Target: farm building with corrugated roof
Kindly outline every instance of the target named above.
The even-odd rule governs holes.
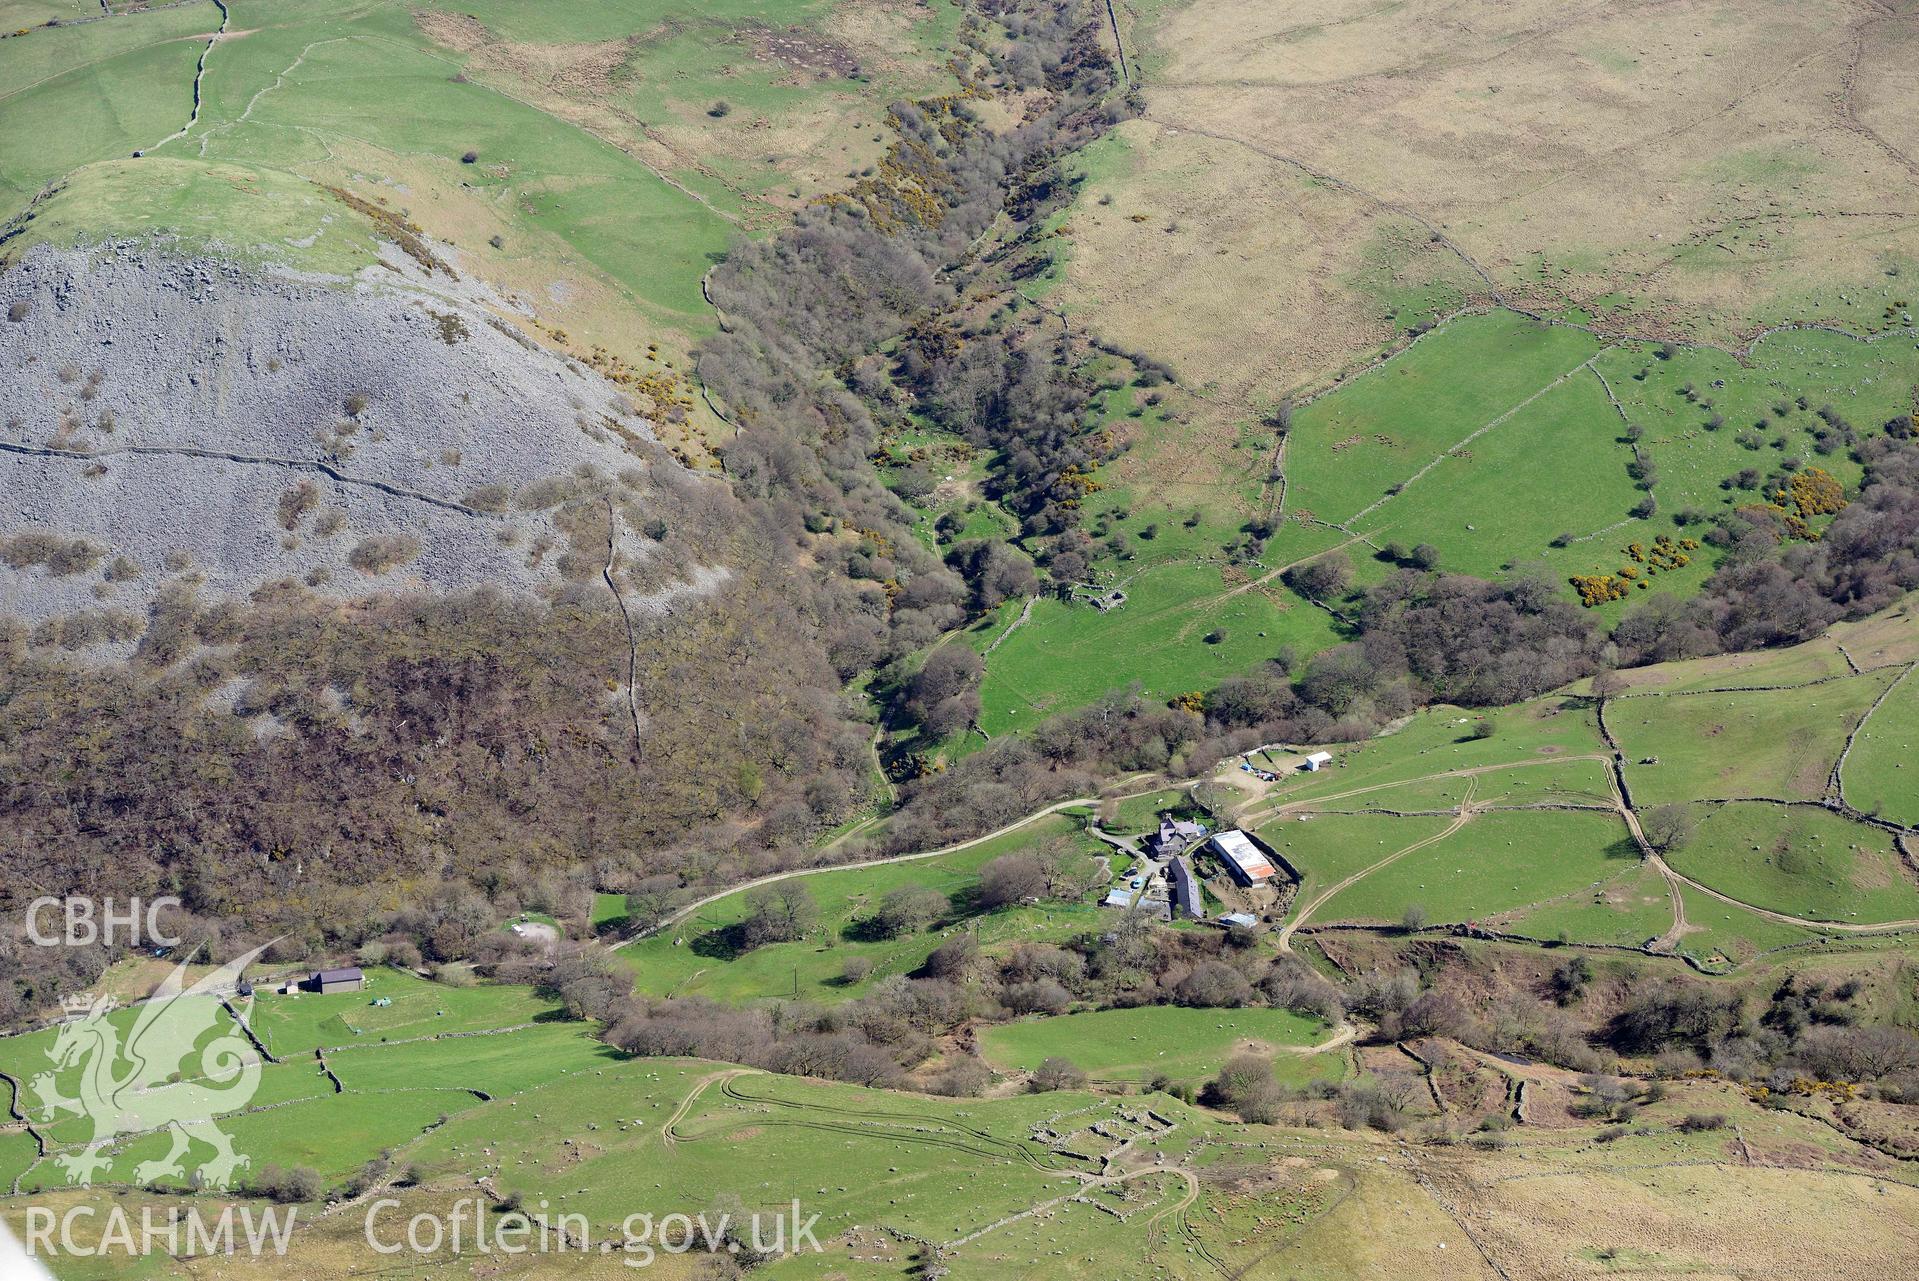
[[[1276,870],[1266,856],[1245,832],[1236,830],[1218,832],[1209,843],[1222,859],[1233,878],[1245,887],[1266,883],[1276,875]]]

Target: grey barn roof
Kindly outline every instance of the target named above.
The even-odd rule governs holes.
[[[1198,919],[1202,914],[1202,900],[1196,880],[1189,866],[1183,858],[1175,857],[1170,863],[1174,903],[1179,911],[1194,919]]]
[[[310,982],[326,983],[364,980],[364,972],[358,967],[342,968],[316,971],[312,974]]]

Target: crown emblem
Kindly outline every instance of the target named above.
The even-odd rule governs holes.
[[[168,1130],[174,1140],[169,1152],[131,1167],[133,1184],[186,1176],[183,1159],[196,1144],[214,1149],[212,1157],[201,1161],[193,1174],[204,1186],[227,1188],[247,1162],[213,1118],[246,1108],[260,1084],[261,1062],[235,1027],[201,1047],[207,1033],[221,1028],[220,1006],[208,998],[225,992],[263,948],[255,948],[187,987],[184,960],[156,986],[152,995],[130,1007],[131,1019],[105,1018],[119,1004],[110,993],[69,996],[60,1002],[66,1016],[47,1051],[49,1068],[30,1085],[45,1112],[71,1112],[92,1123],[93,1136],[56,1155],[71,1184],[86,1186],[114,1163],[107,1153],[130,1136]]]

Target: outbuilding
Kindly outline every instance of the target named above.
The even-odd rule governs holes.
[[[1332,754],[1323,750],[1307,755],[1301,767],[1307,771],[1316,772],[1332,762]]]
[[[1172,892],[1172,901],[1176,914],[1190,920],[1198,920],[1203,916],[1202,892],[1196,879],[1185,859],[1176,856],[1167,863]]]
[[[340,968],[316,971],[311,974],[305,986],[310,991],[322,994],[362,990],[365,985],[365,975],[359,967]]]
[[[1244,886],[1254,886],[1271,880],[1276,874],[1275,869],[1266,856],[1245,832],[1237,830],[1219,832],[1209,842],[1225,864],[1233,879]]]

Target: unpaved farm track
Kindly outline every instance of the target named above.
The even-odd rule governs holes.
[[[1471,799],[1477,787],[1477,779],[1471,779],[1453,821],[1438,833],[1401,848],[1322,891],[1312,899],[1300,905],[1275,937],[1280,951],[1290,953],[1292,936],[1317,908],[1346,888],[1407,855],[1453,835],[1468,823],[1475,814]]]
[[[1528,766],[1591,760],[1606,765],[1612,810],[1620,816],[1647,864],[1666,881],[1673,913],[1672,926],[1643,950],[1670,955],[1679,941],[1691,928],[1685,914],[1682,886],[1776,922],[1819,932],[1866,936],[1919,929],[1919,918],[1869,923],[1836,922],[1799,917],[1746,902],[1704,884],[1670,867],[1647,839],[1625,787],[1621,771],[1623,759],[1615,745],[1612,754],[1587,753],[1472,767],[1365,786],[1309,799],[1245,807],[1234,820],[1243,824],[1262,824],[1291,811],[1303,809],[1321,810],[1329,803],[1384,790],[1454,778],[1469,779],[1469,792],[1454,823],[1437,835],[1400,850],[1350,876],[1301,905],[1276,937],[1282,950],[1291,951],[1291,938],[1317,908],[1341,890],[1405,855],[1454,833],[1475,813],[1470,798],[1478,776]],[[1602,715],[1599,721],[1603,738],[1612,743]]]
[[[677,1106],[675,1110],[662,1124],[659,1131],[664,1147],[671,1148],[684,1139],[676,1133],[676,1128],[686,1117],[707,1089],[714,1084],[727,1082],[736,1077],[756,1073],[757,1069],[739,1068],[713,1072],[697,1079],[688,1093]]]
[[[1079,806],[1100,804],[1104,799],[1123,800],[1152,794],[1167,788],[1156,786],[1111,797],[1078,797],[1056,802],[986,834],[930,850],[844,863],[788,870],[749,880],[709,894],[674,911],[656,923],[641,930],[613,945],[616,950],[659,934],[679,924],[703,908],[738,893],[772,883],[800,877],[922,860],[959,852],[1007,835],[1046,817]]]

